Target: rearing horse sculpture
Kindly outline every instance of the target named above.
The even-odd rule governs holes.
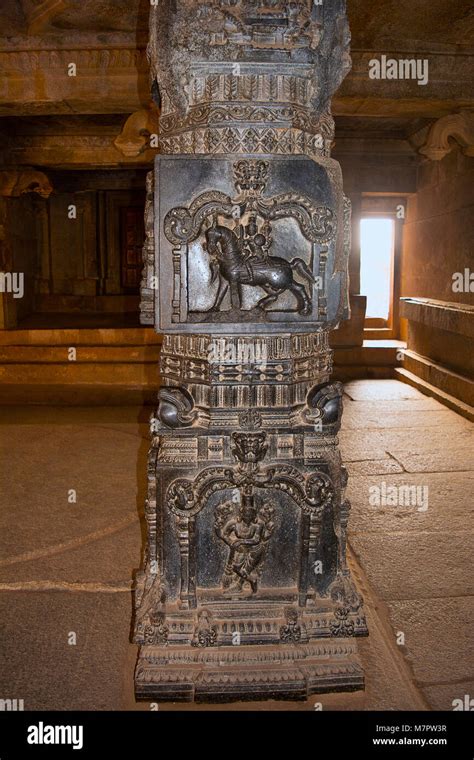
[[[296,296],[298,313],[309,316],[313,307],[305,287],[294,279],[293,271],[297,272],[309,281],[314,283],[314,278],[309,268],[301,258],[294,258],[290,262],[280,257],[246,258],[242,249],[242,243],[232,230],[222,225],[214,225],[205,232],[207,252],[214,261],[212,283],[219,272],[221,280],[215,302],[210,311],[218,310],[227,291],[230,287],[231,309],[242,309],[241,285],[260,286],[267,294],[257,303],[257,308],[264,309],[277,300],[278,296],[287,289]]]

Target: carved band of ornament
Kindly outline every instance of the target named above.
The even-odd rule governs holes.
[[[221,336],[217,339],[209,335],[198,336],[192,335],[177,335],[165,334],[160,352],[162,357],[168,356],[170,359],[185,358],[199,359],[208,361],[210,351],[218,346],[218,341],[222,341],[221,345],[237,354],[248,346],[255,347],[255,337],[247,338],[233,335]],[[321,332],[288,336],[258,336],[259,343],[265,350],[268,360],[280,361],[286,359],[304,359],[305,362],[312,357],[316,357],[332,355],[329,345],[328,330],[321,330]]]
[[[257,209],[261,217],[266,220],[274,220],[291,217],[297,221],[303,235],[313,243],[326,244],[333,239],[336,233],[336,219],[332,210],[324,206],[317,206],[308,196],[285,193],[270,199],[251,199],[252,207]],[[232,220],[235,206],[239,205],[241,215],[246,212],[247,201],[240,202],[240,198],[232,200],[230,197],[219,191],[208,191],[195,199],[189,208],[177,207],[168,212],[164,220],[164,233],[169,242],[175,245],[189,244],[199,236],[204,222],[210,215],[218,213]]]
[[[228,72],[190,76],[186,75],[188,85],[186,89],[188,100],[188,107],[204,106],[215,103],[222,104],[229,104],[241,102],[255,105],[256,103],[275,104],[293,104],[306,108],[310,108],[313,95],[311,70],[302,71],[300,75],[296,75],[295,71],[289,74],[276,74],[275,71],[256,74],[248,74],[242,73],[244,64],[240,64],[241,74],[235,74]],[[163,108],[163,116],[167,116],[175,112],[175,105],[164,87],[162,104]]]
[[[162,154],[205,154],[260,153],[280,155],[305,155],[316,158],[330,155],[330,151],[332,139],[324,139],[322,134],[315,134],[292,127],[284,128],[270,127],[233,127],[229,126],[220,128],[198,128],[170,136],[160,136],[160,150]]]
[[[268,125],[269,123],[295,127],[307,132],[316,133],[320,132],[326,139],[332,140],[334,136],[334,119],[328,114],[315,118],[311,110],[301,107],[287,106],[249,105],[240,103],[235,105],[223,104],[208,104],[191,108],[185,118],[175,113],[160,116],[160,132],[163,137],[167,137],[172,134],[201,127],[221,125],[226,126],[235,122],[263,123]]]
[[[145,49],[126,48],[108,49],[100,48],[98,49],[66,49],[15,51],[0,51],[0,68],[5,71],[18,70],[29,74],[35,70],[56,69],[54,68],[64,69],[72,62],[76,63],[77,68],[94,68],[98,69],[109,68],[141,70],[148,71],[148,65]]]
[[[334,489],[331,479],[323,472],[314,472],[307,478],[294,467],[284,465],[251,472],[235,468],[209,468],[204,470],[192,481],[182,478],[173,481],[167,489],[165,502],[171,512],[178,517],[185,518],[193,517],[202,510],[212,495],[220,491],[242,487],[268,488],[280,491],[292,498],[305,514],[320,517],[325,508],[332,504],[334,499]]]

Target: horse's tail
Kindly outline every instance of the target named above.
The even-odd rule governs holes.
[[[290,263],[291,268],[297,271],[300,275],[304,277],[312,283],[315,283],[315,279],[312,272],[304,261],[300,258],[293,258]]]

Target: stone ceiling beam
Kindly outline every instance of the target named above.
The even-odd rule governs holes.
[[[0,116],[30,114],[36,115],[82,113],[128,113],[138,110],[149,103],[149,76],[145,51],[132,48],[113,48],[34,50],[0,51]],[[70,75],[70,64],[75,64],[75,75]]]
[[[60,135],[39,135],[29,136],[21,135],[11,140],[7,152],[9,164],[18,166],[31,165],[61,169],[89,169],[93,167],[108,168],[146,166],[151,165],[158,150],[146,149],[139,153],[125,155],[115,144],[115,140],[121,135],[119,131],[111,135],[72,135],[68,134]]]
[[[4,40],[0,42],[0,115],[90,113],[134,113],[149,104],[149,71],[144,48],[136,49],[129,38],[124,40],[123,35],[114,37],[101,47],[96,40],[88,48],[79,46],[81,40],[76,40],[77,48],[46,49],[39,39],[29,41],[16,39],[7,45]],[[418,85],[416,81],[396,80],[371,80],[368,74],[370,61],[383,55],[407,58],[411,53],[392,53],[372,51],[353,51],[353,69],[333,100],[333,114],[338,115],[386,117],[396,115],[408,118],[425,117],[435,119],[462,109],[474,109],[474,89],[472,83],[472,72],[474,68],[474,55],[445,53],[417,54],[429,58],[429,80],[426,86]],[[76,63],[76,76],[68,76],[69,63]],[[66,36],[61,44],[70,41]],[[35,42],[37,49],[29,47]]]

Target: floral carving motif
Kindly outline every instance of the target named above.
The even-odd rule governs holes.
[[[296,609],[288,608],[285,611],[286,624],[280,627],[280,639],[282,643],[291,643],[296,644],[301,642],[306,632],[305,627],[300,625],[298,621],[298,613]]]
[[[335,617],[330,624],[330,628],[332,636],[349,637],[354,635],[355,626],[353,621],[348,618],[350,611],[348,607],[342,606],[336,608],[334,613]]]
[[[202,648],[217,646],[217,641],[218,635],[216,626],[212,624],[212,614],[207,610],[202,610],[198,615],[198,620],[195,628],[192,643],[191,641],[192,646]]]

